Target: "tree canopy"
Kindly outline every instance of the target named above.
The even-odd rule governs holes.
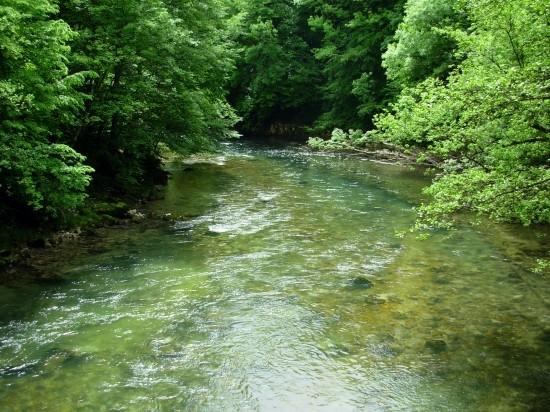
[[[84,199],[84,190],[90,181],[91,168],[83,164],[85,158],[63,142],[62,130],[64,126],[76,122],[78,112],[83,108],[84,96],[77,89],[84,81],[85,74],[81,72],[70,73],[67,66],[68,42],[75,36],[75,32],[64,21],[53,18],[58,8],[47,0],[6,0],[0,7],[0,215],[7,221],[29,214],[39,219],[56,218],[77,205]]]
[[[72,143],[111,184],[114,175],[116,186],[120,188],[136,187],[148,180],[158,168],[158,143],[163,142],[176,151],[187,152],[206,149],[216,140],[229,134],[236,118],[225,100],[225,84],[233,64],[226,37],[222,3],[216,0],[202,2],[149,0],[103,0],[99,1],[63,0],[61,17],[78,31],[78,36],[71,46],[70,65],[75,71],[92,70],[95,76],[89,77],[82,91],[90,97],[79,124],[67,133]]]
[[[413,85],[429,77],[438,77],[444,79],[458,58],[454,53],[457,46],[455,39],[449,34],[449,29],[458,28],[462,24],[466,27],[466,10],[457,8],[455,3],[447,0],[409,0],[405,6],[405,14],[403,19],[394,35],[394,39],[388,46],[382,57],[387,78],[394,82],[399,89]]]
[[[337,127],[350,128],[363,128],[371,126],[371,121],[374,114],[379,113],[391,98],[392,92],[388,87],[382,64],[382,54],[401,20],[404,1],[400,0],[359,2],[355,1],[333,1],[305,0],[311,9],[312,15],[309,20],[312,30],[322,33],[321,45],[315,49],[315,55],[321,64],[325,80],[321,89],[323,96],[323,112],[316,122],[317,128],[323,130]]]
[[[318,102],[322,96],[319,89],[321,85],[321,72],[311,48],[312,37],[307,22],[307,10],[302,4],[298,4],[292,0],[283,0],[276,2],[265,0],[250,0],[234,4],[240,15],[239,22],[232,28],[233,38],[238,47],[240,56],[237,61],[237,69],[233,80],[231,100],[242,119],[241,129],[246,132],[267,133],[290,127],[292,132],[296,130],[292,126],[311,122],[319,110]]]
[[[279,123],[291,123],[290,131],[295,133],[302,128],[312,127],[320,131],[327,131],[334,127],[365,127],[371,125],[372,116],[381,111],[394,93],[388,86],[382,65],[382,53],[402,18],[403,1],[352,1],[288,0],[276,2],[265,0],[234,1],[243,16],[234,40],[241,50],[235,81],[233,85],[233,102],[239,114],[243,119],[241,126],[244,132],[278,131],[273,125]]]
[[[272,0],[3,0],[0,9],[0,222],[60,220],[77,209],[90,191],[137,195],[165,178],[160,161],[161,146],[183,153],[214,149],[218,140],[235,135],[235,126],[243,133],[264,134],[332,133],[333,140],[315,139],[310,142],[318,148],[361,150],[375,142],[418,155],[419,160],[434,167],[434,182],[426,191],[433,201],[421,208],[424,226],[445,225],[454,212],[465,210],[491,215],[494,219],[532,224],[550,224],[550,106],[550,10],[546,0],[394,0],[390,1]]]
[[[319,148],[335,147],[359,149],[374,142],[382,142],[398,149],[418,154],[419,161],[430,164],[435,174],[432,185],[425,190],[432,200],[421,208],[420,227],[449,226],[456,211],[470,211],[486,214],[499,221],[511,221],[526,224],[550,224],[550,82],[550,9],[544,0],[531,1],[523,0],[504,1],[498,0],[439,1],[409,0],[405,7],[405,16],[383,58],[388,77],[401,91],[396,100],[388,105],[385,111],[374,118],[374,128],[366,132],[336,133],[329,143],[315,138],[310,143]]]
[[[537,223],[550,223],[550,26],[550,10],[546,1],[517,0],[505,2],[494,0],[463,1],[457,6],[466,9],[471,23],[469,31],[456,30],[447,32],[458,43],[458,52],[465,59],[444,82],[432,77],[404,91],[388,113],[376,120],[378,137],[405,148],[421,148],[423,158],[429,158],[437,165],[438,173],[432,185],[427,191],[434,201],[422,209],[428,222],[441,221],[455,211],[466,210],[486,213],[497,220],[516,221],[526,224]]]
[[[120,194],[144,192],[143,185],[161,180],[159,142],[175,150],[184,153],[212,148],[216,140],[233,134],[232,128],[237,118],[226,100],[226,85],[234,66],[234,56],[228,39],[225,2],[217,0],[194,2],[183,0],[5,0],[0,7],[0,218],[4,222],[36,216],[38,221],[49,219],[58,220],[83,202],[90,181],[97,190],[114,190]]]

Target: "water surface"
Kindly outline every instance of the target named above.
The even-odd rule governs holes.
[[[530,270],[548,246],[548,234],[510,226],[482,225],[450,233],[438,232],[423,242],[413,235],[395,236],[409,228],[415,217],[413,208],[421,202],[420,190],[427,180],[408,169],[361,160],[313,154],[299,149],[264,147],[237,142],[226,146],[224,154],[169,165],[172,177],[164,200],[148,205],[156,214],[172,213],[173,221],[161,220],[109,230],[95,243],[75,248],[70,259],[55,264],[64,281],[48,285],[17,281],[0,287],[0,411],[87,411],[535,411],[549,410],[550,352],[549,279]]]

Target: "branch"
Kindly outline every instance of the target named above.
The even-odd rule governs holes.
[[[550,129],[546,128],[539,124],[530,125],[533,127],[533,128],[543,133],[547,133],[546,134],[550,133]],[[529,140],[541,141],[543,141],[546,139],[541,138],[537,139],[536,138],[532,139]]]
[[[515,188],[512,190],[505,191],[500,193],[496,195],[492,198],[489,200],[493,200],[502,196],[513,193],[518,192],[526,192],[526,190],[531,188],[536,187],[550,181],[550,178],[549,178],[524,186],[520,188]]]

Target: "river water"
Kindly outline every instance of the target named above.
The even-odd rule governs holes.
[[[0,286],[0,411],[16,411],[526,411],[549,410],[550,353],[549,274],[535,274],[531,269],[548,248],[548,233],[511,226],[482,224],[450,233],[437,231],[427,241],[410,234],[398,236],[414,223],[414,207],[423,200],[419,193],[427,178],[405,168],[358,159],[312,154],[301,149],[230,143],[223,154],[168,165],[172,175],[165,199],[148,205],[156,214],[172,213],[173,221],[160,220],[108,230],[98,240],[76,248],[53,266],[63,280],[49,285],[20,280]]]

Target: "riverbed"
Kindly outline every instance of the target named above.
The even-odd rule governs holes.
[[[550,409],[550,286],[547,275],[532,270],[550,247],[547,229],[491,224],[482,220],[476,226],[464,225],[451,232],[435,231],[424,241],[408,231],[415,219],[415,207],[425,201],[420,190],[429,181],[420,171],[356,158],[312,153],[302,148],[236,142],[225,144],[223,153],[198,157],[167,165],[171,175],[164,199],[147,204],[148,212],[167,218],[114,228],[50,264],[59,277],[51,283],[15,280],[0,287],[0,411],[10,411],[430,411],[541,411]]]

